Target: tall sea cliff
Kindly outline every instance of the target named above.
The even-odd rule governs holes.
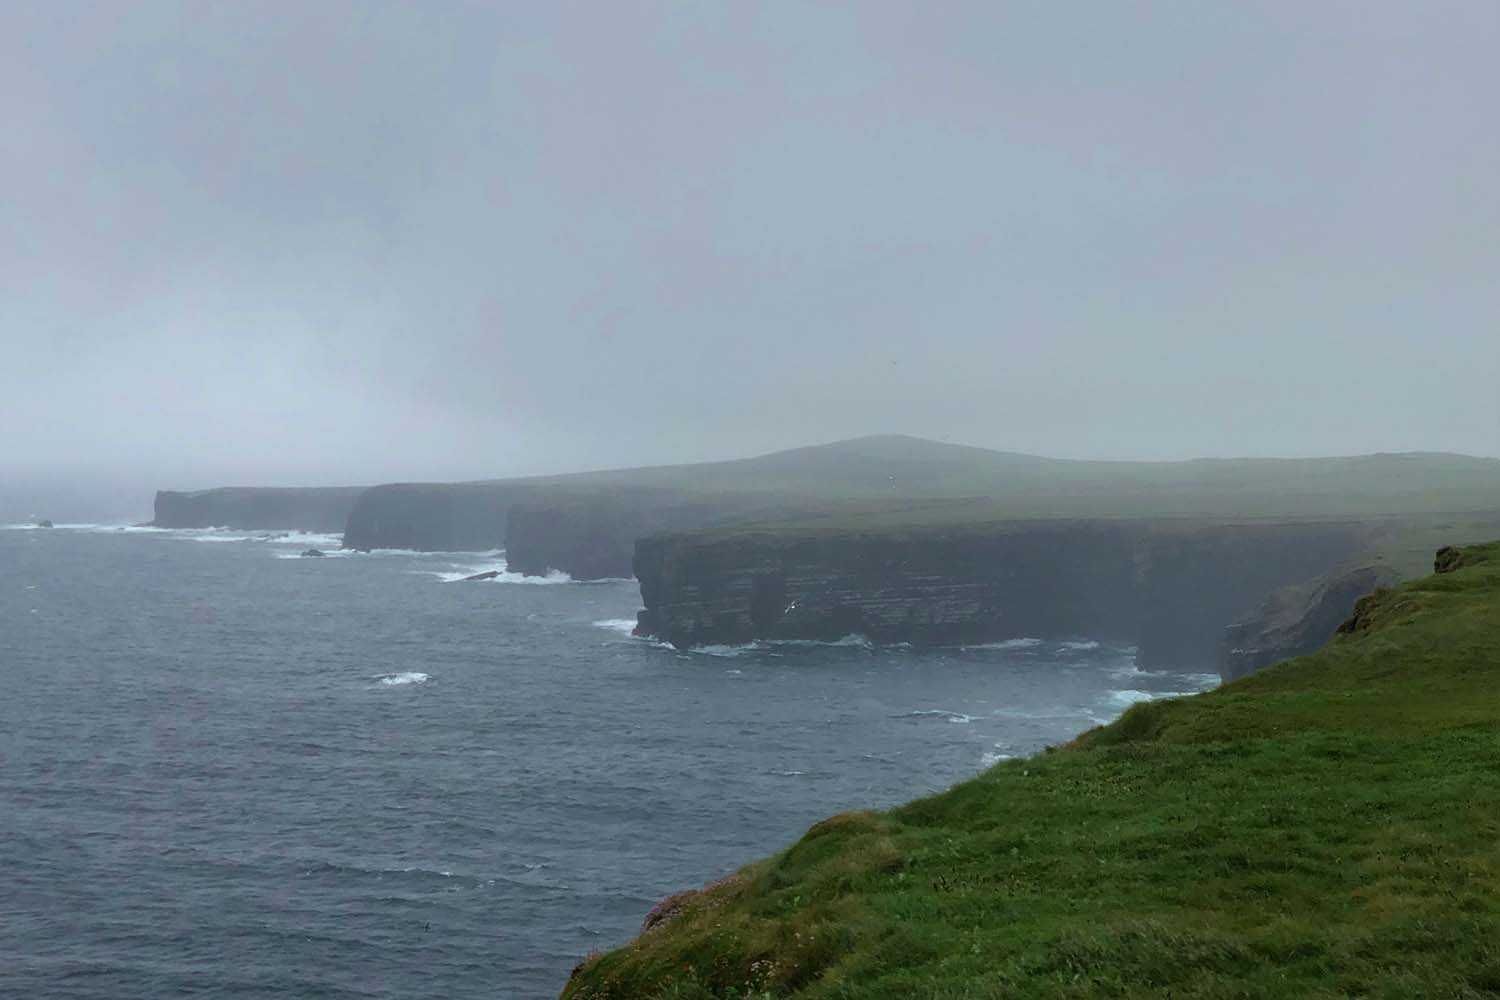
[[[197,528],[220,527],[260,530],[296,530],[332,533],[342,532],[359,495],[364,492],[365,487],[317,487],[295,488],[256,487],[221,487],[197,491],[158,491],[155,496],[153,526],[167,528]]]
[[[786,639],[834,639],[857,632],[879,642],[970,643],[1023,637],[1108,639],[1136,644],[1142,666],[1214,670],[1221,664],[1226,626],[1244,617],[1278,587],[1328,572],[1361,551],[1369,528],[1357,523],[1181,525],[1147,522],[1044,521],[878,534],[823,532],[805,535],[744,532],[660,535],[639,541],[633,565],[644,600],[636,631],[681,646]]]

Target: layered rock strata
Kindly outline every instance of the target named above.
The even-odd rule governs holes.
[[[1225,626],[1246,616],[1271,590],[1333,570],[1358,552],[1366,531],[1358,524],[1190,525],[1100,520],[1060,522],[1036,521],[883,534],[826,532],[800,537],[761,533],[682,533],[644,538],[636,544],[634,567],[645,607],[638,616],[637,633],[684,646],[769,639],[833,640],[856,632],[876,641],[932,645],[980,642],[1022,637],[1099,639],[1136,645],[1142,667],[1217,670],[1221,662]]]

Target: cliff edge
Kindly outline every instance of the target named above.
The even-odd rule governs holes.
[[[1360,622],[1314,652],[1201,695],[1144,703],[1054,752],[1003,763],[945,792],[884,812],[852,812],[822,820],[787,850],[707,886],[671,897],[653,912],[636,940],[581,962],[562,993],[568,1000],[621,1000],[639,997],[956,997],[1496,996],[1500,984],[1494,943],[1500,936],[1500,796],[1486,795],[1500,764],[1500,543],[1464,549],[1456,570],[1379,592],[1361,602]]]

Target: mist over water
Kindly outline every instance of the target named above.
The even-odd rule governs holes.
[[[1015,641],[941,650],[873,647],[855,637],[836,644],[768,643],[683,653],[627,635],[639,598],[633,582],[531,584],[445,582],[475,567],[503,567],[503,554],[381,553],[296,558],[320,537],[267,532],[123,530],[101,527],[0,529],[0,632],[6,639],[0,718],[0,936],[0,994],[104,999],[124,996],[537,997],[555,995],[580,956],[625,941],[655,902],[780,848],[832,811],[895,805],[1114,717],[1134,700],[1211,687],[1215,675],[1141,673],[1127,651],[1089,642]]]

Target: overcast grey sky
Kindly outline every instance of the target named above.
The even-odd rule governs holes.
[[[1500,454],[1500,58],[1500,3],[737,3],[43,2],[7,2],[0,11],[0,477],[120,479],[178,486],[472,477],[726,457],[889,430],[1056,456],[1144,458],[1428,449]]]

